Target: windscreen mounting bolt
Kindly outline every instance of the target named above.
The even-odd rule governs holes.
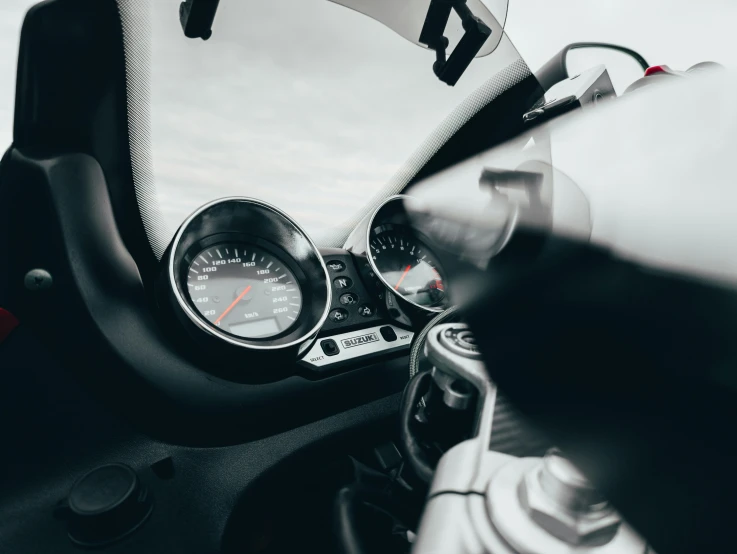
[[[51,275],[47,270],[36,268],[27,272],[24,278],[24,284],[26,289],[30,291],[48,290],[53,285],[53,279]]]

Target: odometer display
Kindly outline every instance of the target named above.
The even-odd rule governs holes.
[[[199,252],[192,258],[187,271],[187,287],[190,301],[199,314],[213,325],[226,332],[241,338],[254,339],[274,337],[286,331],[296,323],[302,309],[302,292],[294,274],[283,261],[264,249],[256,246],[228,243],[208,247]]]
[[[386,225],[373,229],[369,243],[371,256],[376,269],[387,285],[407,300],[423,307],[434,308],[444,306],[445,292],[443,280],[437,260],[430,250],[410,230],[394,225]]]

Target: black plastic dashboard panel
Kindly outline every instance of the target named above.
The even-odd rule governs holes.
[[[182,355],[177,345],[164,335],[154,316],[135,262],[124,245],[115,224],[103,173],[98,163],[88,155],[73,154],[45,160],[33,159],[13,149],[5,160],[2,178],[2,204],[7,228],[24,232],[23,241],[10,241],[8,275],[11,303],[7,307],[34,330],[67,367],[74,369],[86,385],[100,392],[100,400],[115,406],[145,432],[172,442],[203,445],[229,444],[259,438],[313,421],[401,390],[406,382],[406,358],[394,359],[315,381],[296,375],[277,382],[250,385],[217,378]],[[45,268],[54,277],[53,287],[46,291],[28,291],[23,285],[24,273],[33,268]]]
[[[381,299],[381,289],[372,290],[370,281],[365,279],[359,272],[353,256],[345,250],[333,248],[321,248],[320,251],[326,263],[333,290],[329,316],[323,325],[321,335],[327,335],[349,331],[385,321],[387,317],[386,311],[382,309],[381,303],[376,301]]]
[[[304,467],[319,464],[325,452],[352,448],[383,437],[391,427],[399,402],[399,395],[381,399],[310,424],[263,439],[224,448],[199,448],[166,444],[138,432],[86,390],[63,368],[59,366],[24,324],[0,347],[4,363],[0,372],[0,415],[4,416],[3,455],[0,461],[0,553],[17,554],[104,552],[113,554],[128,553],[227,554],[246,551],[229,541],[233,529],[256,531],[253,520],[238,516],[243,507],[274,517],[289,508],[278,502],[294,502],[298,499],[278,497],[266,504],[258,490],[284,487],[283,475],[304,476]],[[79,549],[67,538],[67,523],[57,517],[56,504],[66,496],[75,480],[92,468],[112,462],[125,463],[134,469],[153,495],[153,514],[135,534],[102,550]]]
[[[153,276],[158,262],[149,244],[134,187],[128,124],[128,99],[123,32],[117,0],[46,0],[30,7],[23,22],[19,50],[13,135],[13,146],[24,153],[43,159],[66,153],[87,153],[98,161],[105,176],[111,206],[122,240],[133,256],[144,279]]]

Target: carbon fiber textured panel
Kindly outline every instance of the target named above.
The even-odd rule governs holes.
[[[516,412],[508,400],[502,394],[497,394],[490,444],[490,449],[496,451],[520,457],[531,456],[540,456],[553,445],[548,440],[525,422],[520,414]]]

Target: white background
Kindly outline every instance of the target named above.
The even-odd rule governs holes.
[[[454,89],[437,82],[430,70],[433,54],[414,46],[376,22],[323,0],[222,1],[213,38],[206,43],[183,38],[177,19],[178,0],[154,0],[153,4],[153,148],[154,172],[164,215],[171,232],[190,211],[209,199],[234,194],[259,197],[286,209],[317,236],[348,216],[385,183],[430,132],[462,100],[489,77],[489,59],[477,59]],[[737,19],[737,3],[732,0],[687,1],[683,0],[512,0],[505,30],[533,71],[568,43],[578,41],[617,42],[640,51],[650,62],[683,69],[703,60],[715,60],[730,66],[737,65],[734,24]],[[0,1],[0,142],[7,146],[11,142],[17,45],[23,14],[34,2],[27,0]]]

